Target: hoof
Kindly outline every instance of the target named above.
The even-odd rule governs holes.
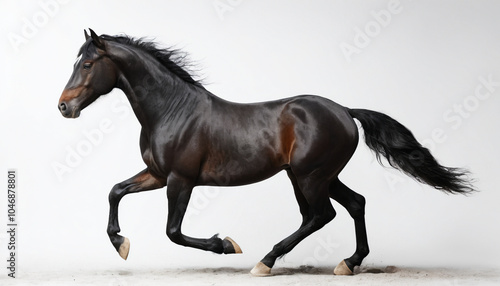
[[[242,251],[239,245],[233,240],[229,237],[227,237],[223,239],[224,254],[234,254],[232,253],[238,254],[242,253]]]
[[[349,268],[343,259],[334,270],[334,274],[337,275],[353,275],[353,273]]]
[[[258,277],[262,277],[271,276],[271,268],[270,268],[263,263],[261,262],[259,262],[251,271],[250,273],[254,276]]]
[[[125,237],[123,242],[120,246],[118,250],[119,255],[125,260],[127,260],[130,248],[130,243],[129,239]]]

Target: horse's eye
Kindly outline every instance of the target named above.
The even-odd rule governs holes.
[[[86,70],[90,69],[92,67],[92,63],[88,62],[87,62],[83,64],[83,68]]]

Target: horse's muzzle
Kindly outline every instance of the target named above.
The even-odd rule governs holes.
[[[64,90],[58,104],[58,108],[62,115],[67,118],[75,118],[79,117],[80,113],[80,109],[74,101],[75,94],[79,94],[74,92],[76,91],[74,90]]]
[[[59,110],[64,117],[67,118],[75,118],[79,117],[80,113],[80,111],[76,108],[69,108],[68,105],[64,102],[63,102],[58,105]]]

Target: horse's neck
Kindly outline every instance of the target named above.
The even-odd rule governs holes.
[[[157,63],[152,63],[144,62],[134,66],[134,70],[123,70],[117,87],[123,90],[130,102],[136,116],[143,127],[148,127],[152,128],[153,126],[169,120],[175,120],[182,116],[186,116],[192,109],[205,99],[211,95],[199,88],[190,85],[166,70]]]

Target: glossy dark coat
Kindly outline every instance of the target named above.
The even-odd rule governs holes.
[[[82,47],[72,75],[60,98],[58,108],[64,117],[77,118],[81,111],[101,95],[109,92],[116,87],[125,93],[141,125],[140,148],[146,168],[135,176],[114,186],[109,195],[110,209],[108,233],[112,243],[125,259],[128,253],[128,246],[124,246],[125,239],[119,235],[118,204],[124,195],[168,186],[167,192],[169,212],[166,235],[175,243],[218,253],[238,253],[237,245],[229,238],[222,240],[216,236],[206,239],[188,237],[181,232],[181,225],[193,188],[200,185],[221,186],[234,186],[258,182],[285,170],[291,180],[303,220],[299,229],[274,247],[260,262],[271,269],[277,258],[287,253],[303,239],[333,219],[336,214],[328,198],[332,198],[348,209],[355,222],[357,248],[353,256],[344,260],[350,271],[369,253],[364,218],[365,199],[340,182],[338,175],[355,151],[358,141],[358,130],[353,118],[357,118],[365,130],[366,143],[379,155],[386,157],[392,165],[421,181],[446,192],[465,193],[472,190],[459,169],[443,167],[437,163],[430,153],[417,142],[409,130],[390,117],[374,111],[347,108],[325,98],[311,95],[305,95],[263,103],[241,104],[226,101],[212,94],[186,72],[179,61],[175,61],[176,51],[157,48],[151,43],[126,37],[97,36],[91,29],[91,36],[86,35],[86,41]]]

